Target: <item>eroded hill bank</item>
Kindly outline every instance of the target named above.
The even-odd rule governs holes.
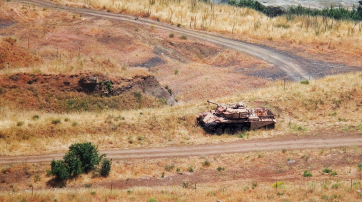
[[[134,109],[148,107],[155,107],[163,105],[167,103],[171,105],[175,104],[175,100],[165,88],[161,86],[154,76],[148,75],[139,75],[132,78],[112,77],[100,73],[84,72],[68,75],[62,74],[36,74],[20,73],[4,76],[0,80],[0,86],[1,102],[5,105],[14,108],[20,108],[30,110],[44,110],[50,112],[92,111],[106,109]]]

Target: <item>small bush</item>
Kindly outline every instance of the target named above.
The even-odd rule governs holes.
[[[174,167],[174,165],[167,165],[166,167],[165,165],[165,170],[168,171],[172,170]],[[177,173],[179,171],[179,167],[178,169]]]
[[[222,167],[218,167],[217,170],[220,171],[224,171],[226,169]]]
[[[337,172],[331,172],[330,175],[332,176],[336,176],[337,174]]]
[[[78,123],[77,122],[73,122],[72,125],[74,127],[78,125]]]
[[[177,27],[181,27],[181,26],[180,22],[178,25],[177,23]]]
[[[332,170],[327,168],[323,170],[322,171],[322,172],[327,173],[331,173]]]
[[[111,161],[107,159],[103,159],[101,164],[101,168],[100,173],[103,177],[107,177],[109,175],[111,168]]]
[[[94,191],[92,191],[91,194],[94,195],[97,193]]]
[[[173,32],[172,34],[171,32],[169,35],[170,38],[173,38],[174,36]]]
[[[331,188],[334,189],[338,189],[340,185],[338,184],[333,184]]]
[[[177,68],[174,73],[176,76],[179,72],[179,70]]]
[[[238,136],[239,138],[243,138],[243,134],[239,134]]]
[[[157,199],[153,198],[151,198],[150,197],[149,202],[157,202]]]
[[[93,186],[90,184],[85,184],[86,189],[87,188],[91,188]]]
[[[39,179],[41,179],[39,175],[35,175],[34,178],[34,182],[37,182],[41,180]]]
[[[204,166],[208,167],[209,165],[210,167],[210,162],[206,160],[205,159]]]
[[[282,153],[286,153],[286,149],[282,149]]]
[[[35,115],[31,118],[34,120],[36,120],[40,119],[40,116],[39,115]]]
[[[67,122],[71,120],[69,118],[65,118],[64,121]]]
[[[309,84],[309,80],[304,80],[299,82],[302,84],[308,85]]]
[[[54,119],[54,121],[53,119],[51,123],[55,125],[59,124],[60,122],[61,124],[61,120],[59,119]]]
[[[191,172],[193,172],[194,171],[192,167],[189,167],[188,171]]]
[[[303,174],[304,177],[312,177],[312,173],[308,170],[305,170]]]
[[[6,181],[5,180],[1,180],[1,183],[5,183]]]
[[[362,171],[362,162],[360,162],[357,164],[358,170]]]
[[[18,121],[17,123],[17,127],[18,125],[19,127],[24,125],[24,122],[22,121]]]
[[[184,40],[187,40],[187,36],[186,35],[182,35],[180,38]]]
[[[252,182],[252,189],[256,188],[258,185],[258,183],[256,182]]]

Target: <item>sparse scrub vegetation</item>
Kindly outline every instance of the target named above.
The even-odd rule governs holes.
[[[304,177],[312,177],[312,173],[308,170],[305,170],[303,174]]]

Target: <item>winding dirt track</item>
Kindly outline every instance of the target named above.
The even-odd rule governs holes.
[[[280,150],[281,149],[297,149],[320,148],[329,148],[347,146],[362,146],[362,138],[359,136],[352,135],[350,136],[341,136],[337,137],[331,136],[314,138],[316,137],[305,136],[301,138],[296,137],[267,139],[259,140],[242,140],[230,143],[226,143],[214,145],[199,145],[183,147],[178,146],[176,147],[154,148],[119,150],[115,150],[101,151],[101,153],[107,154],[107,158],[116,159],[130,159],[153,158],[162,158],[181,157],[210,155],[214,155],[230,153],[243,153],[255,151]],[[29,163],[44,162],[49,162],[54,159],[61,159],[64,155],[64,153],[55,153],[57,154],[52,154],[28,156],[8,157],[0,157],[0,164],[17,163],[21,163],[25,162]]]
[[[305,65],[304,61],[301,62],[294,57],[272,49],[258,45],[248,43],[218,36],[205,32],[180,28],[164,23],[159,22],[144,18],[140,18],[136,21],[134,16],[131,16],[94,10],[83,8],[69,7],[39,0],[14,0],[18,2],[35,5],[41,7],[58,10],[86,15],[99,17],[135,23],[135,24],[152,25],[157,28],[170,31],[181,34],[185,34],[201,40],[211,42],[229,48],[247,53],[275,66],[284,72],[291,80],[308,79],[314,79],[308,74],[309,69]]]

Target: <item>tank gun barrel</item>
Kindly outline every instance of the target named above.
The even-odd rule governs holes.
[[[213,104],[218,105],[216,106],[220,106],[220,104],[218,103],[213,102],[208,100],[207,102]]]

